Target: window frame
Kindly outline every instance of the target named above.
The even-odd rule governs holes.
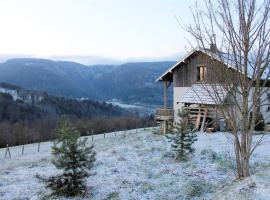
[[[207,68],[206,65],[202,64],[198,65],[196,67],[197,74],[195,75],[197,75],[196,78],[197,79],[196,82],[200,83],[205,81],[206,79],[207,72]],[[202,72],[201,70],[202,68]]]

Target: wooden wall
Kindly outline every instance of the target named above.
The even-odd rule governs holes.
[[[173,72],[173,86],[176,87],[189,87],[193,84],[197,82],[197,70],[198,66],[206,66],[206,81],[204,82],[214,83],[212,82],[218,83],[222,82],[221,77],[217,77],[217,74],[224,74],[221,70],[221,69],[225,69],[224,65],[217,61],[210,59],[210,57],[200,52],[195,52],[188,58],[187,58],[185,63],[180,66],[176,67]]]

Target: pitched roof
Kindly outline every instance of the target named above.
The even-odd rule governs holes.
[[[186,55],[170,68],[164,72],[161,76],[156,79],[155,81],[162,81],[162,78],[166,76],[167,74],[172,73],[173,68],[174,69],[182,63],[185,62],[186,57],[187,58],[195,52],[197,51],[201,51],[203,49],[199,48],[195,48]]]
[[[218,84],[215,85],[211,84],[194,84],[178,99],[176,99],[177,102],[186,103],[202,104],[209,105],[218,105],[222,103],[226,100],[228,93],[224,88],[222,85]]]
[[[217,53],[213,53],[210,49],[208,49],[197,47],[185,55],[180,61],[175,64],[170,68],[164,72],[161,76],[156,79],[156,81],[162,81],[163,78],[167,75],[171,73],[172,73],[173,70],[181,64],[186,62],[184,61],[194,53],[196,52],[200,52],[204,53],[210,57],[218,61],[222,62],[227,65],[228,68],[231,68],[235,70],[240,71],[235,65],[235,63],[234,56],[230,54],[222,52]],[[254,66],[253,68],[252,63],[251,61],[248,66],[248,76],[251,78],[253,74],[254,70]],[[262,75],[261,78],[263,80],[268,79],[268,70],[270,69],[266,69]],[[239,59],[237,58],[236,58],[237,60]]]

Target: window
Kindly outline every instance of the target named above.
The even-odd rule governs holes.
[[[197,69],[197,81],[200,82],[204,81],[206,77],[206,66],[198,66]]]

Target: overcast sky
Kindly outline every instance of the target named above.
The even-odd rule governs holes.
[[[114,58],[115,59],[142,58],[153,58],[164,57],[177,54],[185,51],[186,40],[187,34],[180,27],[177,23],[175,16],[181,17],[182,20],[187,23],[191,20],[190,7],[194,5],[194,0],[0,0],[0,54],[23,54],[43,57],[63,55],[96,55]]]

